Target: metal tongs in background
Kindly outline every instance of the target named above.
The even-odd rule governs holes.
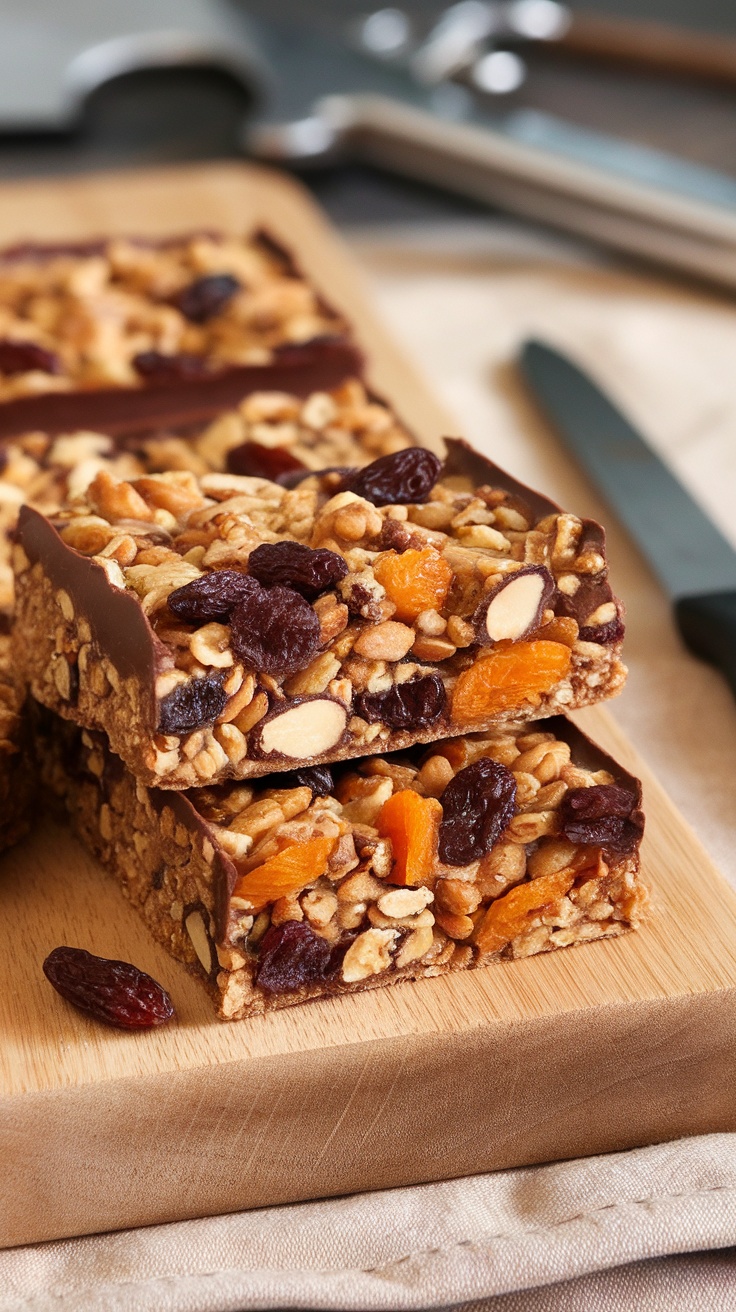
[[[66,130],[75,124],[90,93],[115,76],[142,68],[202,65],[224,69],[250,91],[256,106],[243,129],[243,148],[249,155],[302,168],[344,157],[364,160],[618,249],[736,289],[736,179],[509,103],[507,98],[523,84],[526,49],[535,42],[590,58],[612,56],[674,72],[715,78],[736,87],[736,41],[569,12],[554,0],[460,0],[424,26],[401,8],[380,9],[349,22],[304,1],[297,6],[298,21],[279,21],[280,0],[97,0],[91,7],[87,0],[6,0],[0,15],[0,130]]]
[[[510,0],[509,4],[462,0],[445,11],[433,27],[418,41],[407,13],[397,9],[378,10],[352,26],[344,40],[322,31],[259,23],[260,41],[275,76],[265,114],[245,128],[244,145],[251,154],[277,162],[305,165],[339,157],[356,158],[443,187],[617,249],[736,288],[736,180],[663,153],[588,131],[537,111],[499,108],[500,99],[520,86],[524,77],[523,49],[526,41],[569,42],[595,55],[595,24],[587,27],[554,0]],[[722,75],[726,77],[726,58],[722,51]]]

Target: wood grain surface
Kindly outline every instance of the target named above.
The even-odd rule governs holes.
[[[119,891],[63,829],[42,819],[30,840],[0,862],[0,1246],[373,1188],[380,1188],[638,1145],[692,1133],[736,1128],[736,898],[605,712],[596,708],[576,718],[644,781],[648,824],[643,867],[654,896],[651,923],[638,934],[485,969],[326,1001],[233,1025],[217,1022],[201,986],[153,943]],[[161,233],[206,225],[236,230],[264,221],[297,250],[304,266],[353,321],[372,361],[371,378],[428,444],[453,427],[376,321],[344,249],[299,189],[281,177],[235,164],[7,186],[0,190],[0,244],[19,237],[72,237],[111,232]],[[53,993],[40,971],[44,956],[62,942],[134,961],[168,987],[177,1006],[178,1022],[158,1033],[130,1035],[100,1028],[77,1014]]]

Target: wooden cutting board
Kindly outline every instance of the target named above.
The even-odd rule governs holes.
[[[648,821],[644,866],[654,896],[651,924],[636,935],[485,969],[318,1003],[233,1025],[214,1020],[205,991],[153,942],[117,888],[63,830],[41,820],[31,839],[0,861],[0,1247],[361,1190],[388,1187],[646,1144],[692,1133],[736,1128],[736,898],[604,710],[581,714],[581,724],[644,779]],[[352,319],[371,359],[371,378],[429,445],[453,427],[377,322],[343,247],[298,186],[282,177],[244,166],[216,165],[0,187],[0,244],[20,238],[82,237],[111,232],[161,234],[205,225],[240,230],[264,222],[298,252],[306,270]],[[161,980],[174,997],[179,1022],[160,1032],[130,1036],[91,1024],[56,997],[40,971],[45,954],[62,942],[133,961]]]

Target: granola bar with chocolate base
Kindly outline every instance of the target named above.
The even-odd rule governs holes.
[[[16,677],[9,634],[0,628],[0,852],[14,843],[28,830],[32,783],[32,775],[28,753],[27,726],[24,711],[24,695]],[[4,619],[0,615],[0,627]]]
[[[56,436],[34,431],[0,443],[0,714],[0,847],[9,845],[26,829],[25,802],[30,796],[28,768],[24,752],[24,717],[21,693],[15,683],[9,640],[4,634],[11,622],[13,603],[12,538],[21,505],[28,502],[47,515],[56,513],[68,498],[80,497],[101,470],[124,481],[165,470],[190,470],[198,474],[233,469],[239,472],[281,474],[328,465],[359,465],[412,444],[411,436],[385,403],[370,395],[359,380],[351,379],[331,392],[312,392],[306,399],[283,392],[255,393],[213,421],[173,432],[161,429],[119,437],[85,430]]]
[[[118,238],[66,245],[24,244],[0,251],[0,437],[35,429],[55,433],[81,428],[119,431],[135,423],[194,419],[218,412],[255,390],[283,390],[303,395],[333,386],[362,370],[362,357],[341,314],[330,307],[300,271],[290,254],[261,230],[242,237],[202,231],[161,241]]]
[[[81,731],[44,710],[37,742],[46,779],[65,798],[77,833],[115,876],[159,943],[206,981],[222,1019],[238,1019],[312,999],[518,958],[620,934],[640,924],[648,897],[637,872],[643,821],[640,784],[562,717],[441,742],[422,752],[371,758],[350,764],[181,793],[143,788],[108,749],[104,735]]]
[[[85,727],[106,731],[112,747],[141,781],[161,787],[185,788],[379,752],[586,705],[617,693],[623,684],[621,608],[607,582],[603,530],[524,488],[462,442],[451,441],[445,466],[429,451],[412,447],[358,469],[306,476],[293,489],[265,480],[225,474],[168,473],[120,483],[104,471],[52,523],[27,506],[21,512],[15,556],[19,662],[36,700]]]

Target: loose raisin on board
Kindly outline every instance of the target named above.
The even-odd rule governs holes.
[[[207,365],[203,357],[188,353],[166,354],[152,350],[140,353],[133,357],[132,364],[138,374],[147,381],[156,382],[184,382],[199,379],[207,374]]]
[[[320,647],[320,625],[316,613],[304,598],[290,588],[278,586],[267,589],[256,583],[257,591],[247,593],[231,613],[231,643],[234,654],[249,669],[271,675],[291,673],[306,667]]]
[[[402,729],[422,729],[435,722],[442,714],[446,701],[445,687],[439,675],[434,673],[427,676],[397,685],[384,692],[359,694],[355,701],[354,708],[357,715],[369,722],[381,722],[393,728]]]
[[[281,482],[283,476],[296,472],[309,472],[303,463],[283,447],[269,448],[257,442],[249,441],[230,449],[226,457],[226,468],[228,472],[240,476],[264,478],[276,482]]]
[[[203,276],[181,289],[174,299],[174,303],[183,315],[192,322],[201,324],[218,315],[242,286],[238,279],[228,274],[213,274]]]
[[[224,708],[228,698],[218,677],[204,677],[192,679],[175,687],[160,703],[158,731],[164,734],[182,735],[213,723]]]
[[[265,586],[282,585],[292,589],[311,601],[345,577],[348,572],[348,564],[339,554],[324,548],[313,549],[297,542],[283,541],[274,543],[263,543],[250,553],[248,560],[249,573]]]
[[[332,793],[334,786],[333,774],[327,765],[319,765],[277,774],[278,786],[285,788],[309,787],[314,797],[326,797]]]
[[[451,865],[469,865],[491,851],[516,813],[516,781],[508,768],[489,757],[484,757],[459,771],[447,785],[440,797],[443,813],[439,836],[439,854],[442,861]]]
[[[96,956],[82,949],[62,946],[53,950],[43,963],[44,973],[57,992],[85,1014],[106,1024],[129,1030],[149,1029],[169,1021],[174,1016],[174,1007],[168,994],[153,978],[130,963]]]
[[[31,341],[14,341],[4,338],[0,343],[0,374],[11,375],[34,371],[55,375],[61,372],[60,360],[56,354]]]
[[[287,921],[279,926],[269,928],[261,943],[258,962],[255,975],[255,983],[269,993],[286,993],[323,979],[329,968],[332,951],[330,943],[316,934],[306,922]]]
[[[378,506],[424,502],[437,481],[443,464],[434,453],[422,448],[407,448],[382,457],[343,479],[343,490],[349,490]]]
[[[258,585],[248,575],[235,570],[217,570],[200,577],[172,591],[168,598],[169,608],[181,619],[188,623],[201,624],[215,621],[226,623],[233,609],[250,592],[257,591]]]
[[[636,793],[619,785],[606,784],[572,789],[565,794],[559,808],[560,833],[572,843],[600,846],[617,855],[625,855],[635,850],[644,830],[644,814],[638,807]]]

